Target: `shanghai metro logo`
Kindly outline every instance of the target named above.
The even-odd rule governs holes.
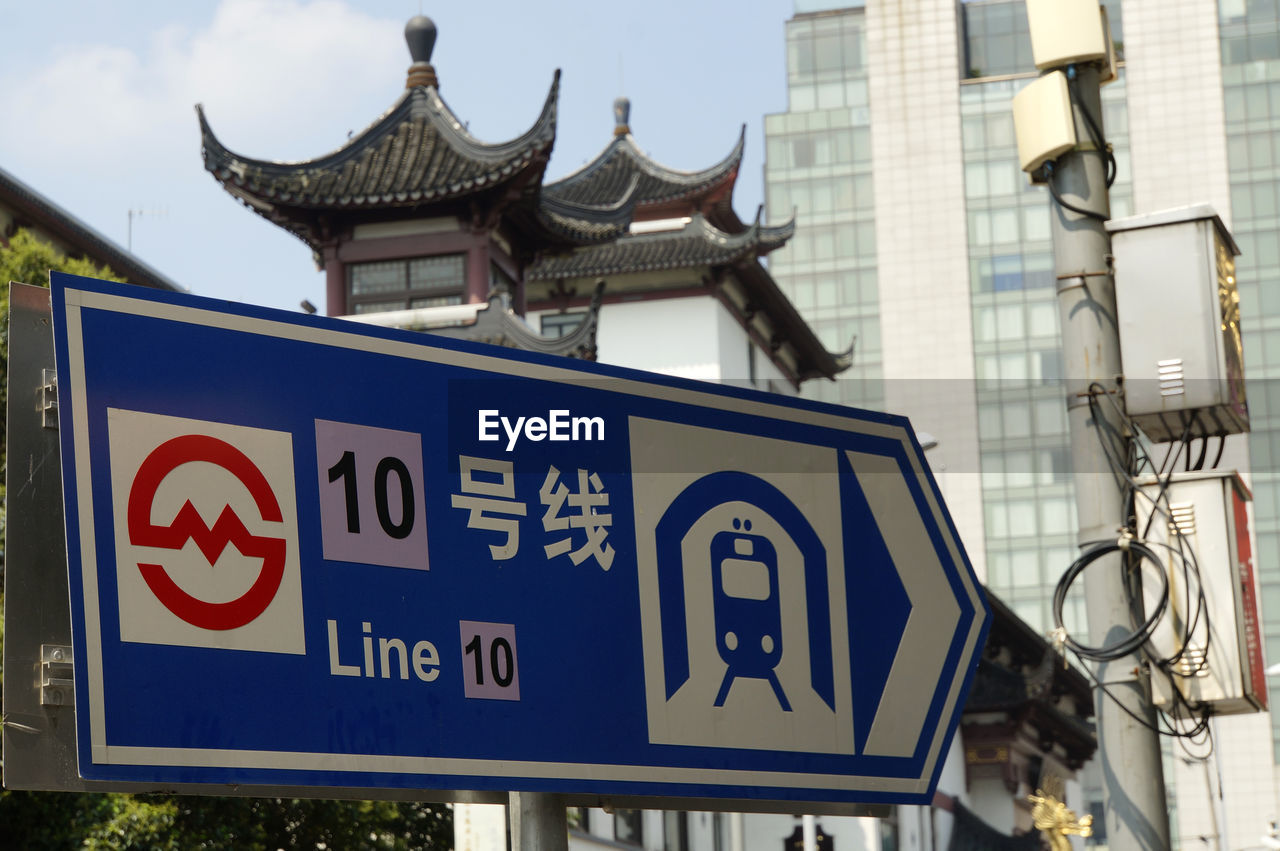
[[[253,536],[230,505],[226,506],[212,527],[208,528],[190,500],[185,502],[170,526],[156,526],[150,518],[158,487],[168,474],[182,464],[200,461],[216,464],[232,474],[249,489],[263,521],[283,522],[279,505],[261,471],[239,450],[227,442],[205,435],[183,435],[166,441],[148,455],[135,477],[128,504],[129,537],[132,545],[179,550],[191,539],[212,566],[228,545],[234,545],[243,555],[263,558],[262,569],[250,588],[241,597],[225,602],[211,602],[189,595],[171,578],[162,565],[140,563],[138,567],[149,588],[168,609],[188,623],[205,629],[224,630],[244,626],[262,614],[275,596],[283,576],[287,542],[282,538]]]
[[[291,437],[288,433],[109,408],[108,415],[117,558],[116,569],[122,641],[301,654],[305,653]]]

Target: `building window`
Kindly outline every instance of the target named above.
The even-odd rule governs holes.
[[[554,313],[543,314],[540,319],[540,329],[543,336],[552,339],[557,339],[565,336],[576,330],[586,317],[586,311],[576,311],[572,312]]]
[[[619,842],[639,845],[643,845],[643,811],[631,809],[621,810],[615,810],[614,817],[615,840]]]
[[[466,282],[466,259],[464,254],[456,254],[396,260],[348,264],[349,311],[357,314],[456,304],[462,303]]]
[[[663,815],[664,823],[664,851],[688,851],[689,844],[688,829],[688,813],[681,811],[664,811]]]

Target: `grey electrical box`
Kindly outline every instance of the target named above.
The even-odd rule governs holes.
[[[1157,442],[1249,431],[1249,422],[1244,380],[1239,303],[1233,258],[1241,252],[1211,205],[1201,204],[1110,221],[1105,224],[1112,237],[1117,310],[1127,412],[1150,438]]]

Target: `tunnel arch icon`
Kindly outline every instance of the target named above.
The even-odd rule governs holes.
[[[687,534],[711,509],[730,501],[747,503],[777,521],[800,550],[803,559],[809,639],[810,687],[832,711],[835,705],[826,547],[799,509],[778,488],[758,476],[743,472],[727,471],[705,475],[676,496],[657,525],[655,537],[661,613],[665,688],[669,700],[690,677],[690,669],[682,544]],[[746,644],[730,648],[723,646],[727,627],[721,629],[722,612],[736,608],[751,620],[752,610],[728,601],[720,583],[715,597],[718,640],[722,657],[728,666],[715,705],[722,705],[734,679],[743,676],[769,680],[784,710],[790,711],[790,705],[774,671],[781,651],[780,638],[761,656],[743,654]],[[713,552],[722,547],[754,545],[752,555],[770,543],[766,537],[724,529],[712,541]],[[778,612],[776,558],[772,586],[775,593],[758,602],[766,604],[755,608],[756,613]],[[722,571],[723,559],[713,560],[713,570]]]

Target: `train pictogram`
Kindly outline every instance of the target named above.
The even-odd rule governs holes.
[[[770,683],[783,711],[792,711],[776,672],[783,651],[777,551],[768,537],[749,533],[753,522],[748,518],[734,518],[734,531],[724,530],[713,536],[710,547],[713,587],[713,607],[717,649],[721,658],[728,666],[714,705],[723,706],[733,682],[738,677],[763,679]]]

